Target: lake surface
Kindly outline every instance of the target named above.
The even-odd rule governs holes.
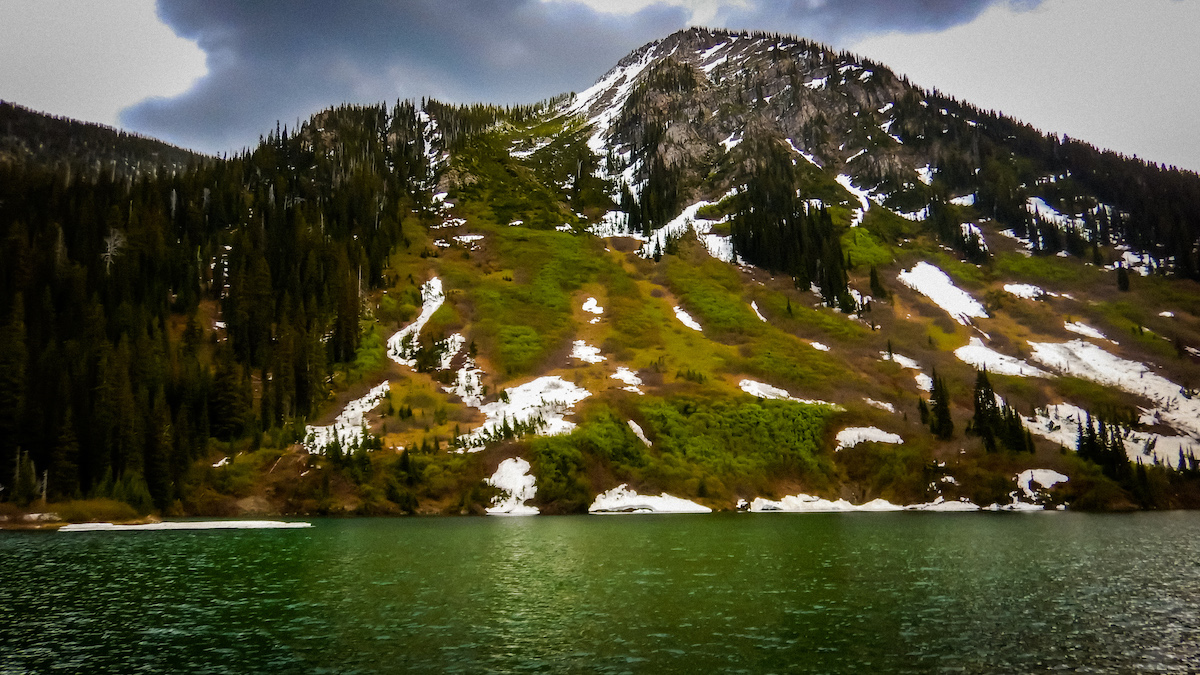
[[[320,520],[310,529],[69,533],[0,532],[0,672],[376,673],[380,672],[783,673],[1023,673],[1055,670],[1102,673],[1200,672],[1200,512],[1127,515],[906,513]]]

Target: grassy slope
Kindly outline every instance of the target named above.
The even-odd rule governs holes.
[[[925,258],[945,269],[963,289],[987,301],[992,317],[977,322],[1001,351],[1020,357],[1026,341],[1070,339],[1062,320],[1082,320],[1120,341],[1112,350],[1123,357],[1166,364],[1182,382],[1200,382],[1195,359],[1178,357],[1173,341],[1200,346],[1200,295],[1194,285],[1136,276],[1130,293],[1117,293],[1115,275],[1067,258],[1027,258],[994,231],[984,231],[996,257],[983,267],[960,262],[911,223],[879,208],[870,209],[861,228],[844,230],[842,241],[852,260],[851,286],[865,291],[871,265],[892,294],[859,320],[820,306],[818,297],[783,278],[714,261],[694,239],[658,263],[637,258],[628,239],[601,240],[581,232],[581,226],[610,207],[595,179],[573,180],[585,150],[585,130],[562,119],[500,129],[476,139],[452,161],[450,199],[464,227],[430,230],[413,218],[406,225],[410,246],[393,254],[392,269],[413,271],[372,299],[374,311],[368,330],[385,337],[415,314],[421,281],[436,274],[446,283],[448,301],[426,328],[426,340],[460,332],[476,345],[490,395],[539,375],[561,375],[593,392],[577,409],[578,431],[567,437],[519,440],[472,455],[448,454],[443,443],[481,421],[482,416],[442,390],[434,375],[410,372],[367,352],[337,380],[344,389],[330,410],[387,376],[393,391],[371,420],[388,450],[334,471],[326,460],[271,446],[238,457],[225,469],[210,469],[196,511],[478,512],[492,494],[481,482],[502,458],[519,455],[532,460],[539,480],[539,503],[549,512],[580,510],[597,493],[624,481],[645,492],[666,491],[720,508],[731,508],[737,499],[807,492],[862,501],[882,497],[899,503],[965,496],[983,504],[1007,500],[1015,472],[1030,467],[1058,469],[1074,477],[1057,495],[1072,502],[1109,489],[1092,468],[1040,439],[1036,455],[985,454],[978,440],[963,433],[971,408],[974,371],[951,354],[976,334],[895,280],[898,272]],[[993,377],[996,390],[1024,414],[1041,405],[1065,401],[1096,408],[1129,409],[1137,399],[1077,380]],[[918,421],[914,374],[878,357],[890,347],[946,377],[953,398],[954,438],[940,442]],[[835,454],[831,437],[842,427],[870,425],[902,434],[903,447],[868,443]],[[798,397],[833,401],[843,409],[757,401],[736,387],[746,376],[785,388]],[[1070,296],[1036,303],[1006,295],[1001,286],[1025,281]],[[608,360],[592,366],[567,357],[572,339],[600,347]],[[808,182],[813,193],[855,204],[829,177],[814,171]],[[648,396],[627,392],[609,375],[620,365],[640,373]],[[433,241],[467,233],[485,235],[476,247],[437,248]],[[702,334],[685,327],[673,316],[673,306],[681,305],[705,327]],[[597,324],[579,308],[590,296],[607,309]],[[649,449],[633,436],[624,420],[640,423],[655,444]],[[406,468],[392,447],[442,448],[412,453]],[[511,157],[508,149],[538,147],[551,142],[525,159]],[[866,404],[866,397],[895,404],[895,415]],[[848,207],[831,209],[843,227],[851,217]],[[958,477],[958,487],[939,482],[944,474]],[[749,308],[753,300],[768,321],[760,321]],[[833,347],[819,352],[811,340]],[[1176,319],[1156,316],[1169,308]]]

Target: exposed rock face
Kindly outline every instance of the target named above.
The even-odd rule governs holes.
[[[786,143],[826,167],[840,166],[860,184],[877,185],[887,179],[898,186],[915,181],[916,169],[930,163],[937,146],[920,151],[906,147],[898,138],[898,107],[908,99],[905,109],[922,108],[923,94],[882,66],[833,51],[810,41],[773,36],[749,35],[697,28],[683,31],[633,52],[575,103],[574,109],[596,122],[599,136],[624,170],[632,164],[635,194],[640,181],[647,181],[655,159],[686,176],[707,176],[715,172],[729,173],[727,183],[735,183],[755,166],[754,144],[762,142]]]

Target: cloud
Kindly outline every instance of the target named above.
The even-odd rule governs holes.
[[[970,22],[991,6],[1007,5],[1020,10],[1033,9],[1043,0],[749,0],[740,7],[732,6],[718,12],[717,17],[727,28],[760,29],[797,34],[841,47],[867,35],[892,32],[911,33],[934,32]]]
[[[252,144],[279,120],[288,123],[334,104],[429,97],[456,102],[483,101],[501,103],[531,102],[559,93],[587,87],[632,49],[686,26],[688,12],[681,7],[649,6],[629,15],[602,14],[581,4],[532,0],[352,0],[332,3],[309,0],[285,3],[230,0],[196,3],[185,0],[158,0],[159,17],[180,36],[195,41],[207,55],[208,74],[181,96],[149,99],[122,111],[121,122],[128,128],[197,149],[218,153]]]
[[[120,122],[128,128],[203,151],[218,152],[249,146],[278,121],[289,123],[341,102],[365,103],[432,96],[450,102],[529,103],[563,92],[586,88],[629,51],[702,19],[730,27],[797,33],[840,46],[861,35],[890,31],[929,31],[970,21],[992,3],[1033,5],[1041,0],[621,0],[601,11],[599,0],[348,0],[332,3],[316,0],[281,3],[246,0],[158,0],[158,15],[178,36],[195,42],[206,54],[208,73],[182,95],[148,99],[122,111]]]

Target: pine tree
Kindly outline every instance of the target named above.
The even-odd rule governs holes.
[[[944,440],[953,437],[954,425],[951,417],[949,392],[944,381],[937,373],[936,368],[932,375],[933,385],[931,394],[932,404],[930,415],[930,427],[935,436]]]
[[[999,417],[994,392],[987,376],[986,370],[979,370],[977,374],[974,393],[974,415],[971,422],[971,430],[982,439],[987,452],[996,452],[995,428]]]
[[[72,499],[77,497],[80,491],[79,474],[79,447],[71,408],[67,406],[60,428],[59,437],[52,453],[50,472],[50,483],[53,488],[50,494],[59,499]]]
[[[879,299],[885,299],[888,297],[888,293],[880,281],[876,267],[873,264],[870,268],[869,284],[872,296]]]
[[[15,473],[15,463],[22,434],[22,420],[24,416],[26,386],[25,375],[28,356],[26,345],[26,332],[22,294],[18,293],[14,296],[7,322],[0,331],[0,483],[11,485],[16,481],[6,479]]]

